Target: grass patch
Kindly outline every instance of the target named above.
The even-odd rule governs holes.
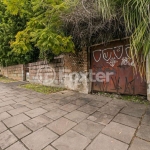
[[[147,99],[146,96],[134,95],[119,95],[112,93],[99,92],[98,95],[100,95],[108,97],[115,98],[119,100],[131,101],[132,102],[143,104],[149,105],[150,103]]]
[[[6,77],[2,76],[0,78],[0,82],[5,83],[17,82],[15,81],[17,80],[10,79]]]
[[[138,95],[134,96],[130,95],[121,95],[120,99],[122,99],[127,101],[131,101],[137,103],[149,105],[150,103],[146,98],[146,96],[142,96]]]
[[[66,88],[54,87],[47,86],[36,84],[24,84],[26,85],[21,85],[21,87],[32,90],[37,92],[46,94],[55,93],[60,91],[64,91],[65,89]]]

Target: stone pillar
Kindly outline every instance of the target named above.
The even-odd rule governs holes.
[[[146,71],[147,85],[147,98],[150,102],[150,53],[149,53],[146,60]]]

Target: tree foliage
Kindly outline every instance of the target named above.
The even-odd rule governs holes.
[[[74,46],[78,49],[87,46],[87,47],[101,42],[106,43],[113,39],[120,39],[126,37],[130,37],[131,52],[138,55],[138,53],[142,48],[142,54],[146,57],[150,49],[150,5],[150,0],[21,0],[23,1],[15,0],[0,0],[0,42],[1,40],[0,48],[0,55],[1,61],[20,62],[22,61],[25,62],[30,61],[36,52],[38,56],[43,59],[49,59],[55,55],[66,52],[74,52]],[[40,56],[38,55],[38,51],[40,51]]]
[[[14,7],[13,1],[15,1],[16,6],[18,2],[18,0],[5,0],[5,4],[10,7],[7,7],[7,10],[14,14],[20,15],[20,17],[25,16],[29,19],[26,23],[26,28],[23,30],[17,33],[15,41],[11,42],[11,46],[14,52],[19,53],[23,52],[25,53],[32,50],[32,45],[33,43],[36,48],[40,49],[40,57],[43,59],[50,59],[53,54],[57,55],[63,52],[73,52],[74,48],[74,45],[72,41],[72,37],[70,36],[66,36],[64,33],[62,20],[60,18],[60,13],[69,11],[70,7],[62,0],[42,0],[44,1],[38,0],[27,1],[25,0],[23,1],[17,6]]]
[[[2,7],[1,12],[0,20],[3,20],[0,22],[1,32],[1,37],[0,51],[5,54],[0,56],[2,61],[10,61],[9,64],[20,63],[26,63],[32,60],[30,58],[36,55],[42,59],[51,59],[55,55],[62,53],[69,52],[74,52],[74,44],[71,36],[66,36],[63,26],[63,22],[60,18],[61,13],[68,13],[71,9],[71,5],[67,5],[67,1],[59,0],[21,0],[23,1],[15,0],[0,0],[0,7]],[[38,51],[40,51],[40,55],[38,55]],[[9,60],[11,60],[12,57],[12,61]]]
[[[0,2],[0,64],[4,66],[13,64],[24,63],[32,61],[37,59],[36,57],[36,53],[38,53],[38,50],[37,52],[33,51],[36,49],[33,49],[29,52],[25,53],[27,54],[20,52],[22,53],[14,53],[14,52],[10,46],[12,41],[15,40],[15,35],[20,31],[25,29],[26,23],[26,18],[24,17],[21,18],[19,15],[13,15],[9,13],[6,9],[6,4],[5,6],[2,0]]]

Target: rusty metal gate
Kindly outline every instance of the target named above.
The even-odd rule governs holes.
[[[147,88],[146,87],[146,82],[145,78],[141,77],[139,72],[136,72],[134,67],[135,63],[134,62],[131,58],[129,54],[130,46],[128,41],[126,40],[122,40],[124,41],[113,41],[106,45],[102,45],[96,46],[91,47],[91,68],[93,73],[92,90],[94,92],[102,91],[105,92],[117,93],[135,95],[139,94],[140,95],[146,95]],[[102,80],[98,81],[97,78],[100,75]]]

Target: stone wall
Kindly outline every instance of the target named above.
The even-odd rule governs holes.
[[[90,66],[90,60],[89,55],[87,49],[84,49],[84,50],[76,54],[71,53],[69,54],[60,55],[60,56],[55,58],[51,63],[45,62],[47,61],[42,61],[28,64],[27,66],[23,65],[19,65],[6,67],[1,67],[0,70],[0,75],[6,76],[6,77],[21,81],[23,81],[27,78],[29,79],[27,80],[32,83],[36,83],[45,85],[52,86],[64,87],[68,89],[78,91],[82,93],[89,93],[91,89],[90,86],[91,82],[88,82],[88,74]],[[146,66],[147,84],[147,98],[150,102],[150,53],[147,58]],[[27,75],[28,77],[25,76]]]
[[[1,75],[2,75],[9,78],[20,81],[24,81],[25,80],[24,65],[20,64],[22,65],[18,65],[6,67],[1,67]]]
[[[62,58],[57,58],[59,59],[55,59],[53,62],[49,63],[47,61],[43,61],[32,63],[29,64],[29,82],[33,83],[37,83],[49,86],[62,86],[62,84],[60,84],[64,81],[60,79],[59,76],[59,71],[64,70],[64,59]]]
[[[64,87],[68,89],[78,91],[83,93],[87,93],[91,90],[89,90],[89,85],[87,76],[88,70],[88,58],[87,49],[83,49],[81,52],[75,53],[64,54],[57,57],[51,62],[49,63],[46,61],[41,61],[28,64],[28,67],[21,65],[6,67],[1,69],[2,71],[2,75],[17,80],[22,81],[26,79],[28,81],[32,83],[36,83],[45,85],[49,86],[53,86]]]
[[[64,61],[65,71],[66,69],[65,74],[64,83],[67,88],[72,90],[76,90],[83,93],[87,93],[91,90],[89,89],[88,74],[88,55],[87,50],[86,48],[82,50],[82,51],[75,54],[72,53],[68,55],[68,54],[64,56]]]
[[[87,56],[87,51],[85,48],[83,51],[78,53],[79,54],[73,54],[73,53],[61,55],[60,56],[55,58],[51,63],[44,61],[34,63],[30,63],[29,66],[29,82],[33,83],[37,83],[45,85],[52,86],[65,87],[65,88],[77,91],[84,93],[88,93],[89,89],[89,87],[87,79],[88,66]]]

